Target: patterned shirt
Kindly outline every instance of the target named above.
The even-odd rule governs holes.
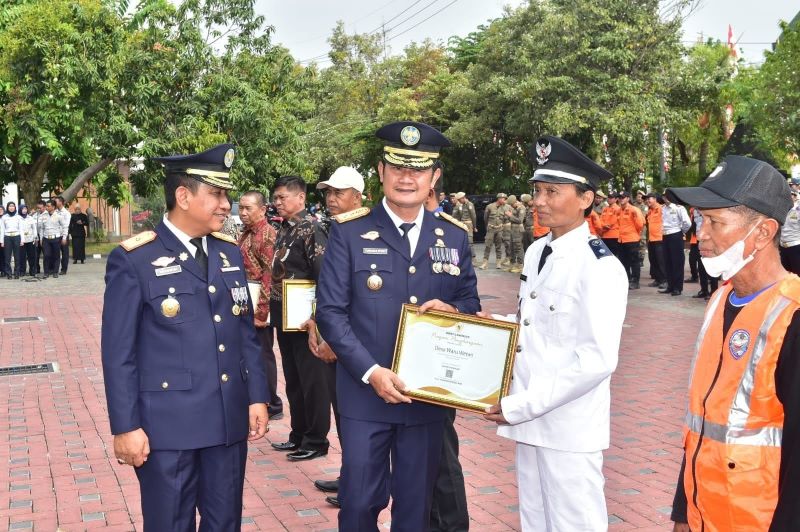
[[[292,217],[283,221],[277,235],[272,271],[272,287],[270,293],[271,301],[282,301],[282,279],[305,279],[317,281],[321,267],[327,241],[327,237],[321,225],[313,215],[308,214],[306,210],[302,210]]]
[[[272,275],[272,266],[276,236],[276,231],[268,224],[266,218],[251,226],[245,226],[239,239],[239,244],[248,281],[257,281],[261,283],[260,295],[254,315],[256,320],[263,322],[267,319],[269,312],[269,298]]]

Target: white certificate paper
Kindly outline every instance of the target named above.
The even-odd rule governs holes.
[[[497,403],[506,392],[513,362],[518,328],[517,324],[456,314],[431,312],[418,316],[414,307],[409,305],[404,308],[395,353],[394,370],[410,390],[409,395],[420,400],[476,411],[483,411],[486,407]]]
[[[314,308],[316,286],[313,281],[301,280],[296,281],[292,280],[283,280],[283,331],[301,331],[300,325],[312,317]]]

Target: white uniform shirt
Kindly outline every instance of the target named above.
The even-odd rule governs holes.
[[[55,211],[59,216],[62,226],[62,238],[68,238],[68,232],[71,219],[71,213],[64,207]]]
[[[34,242],[38,236],[37,221],[32,215],[28,214],[25,218],[21,218],[21,223],[22,237],[21,241],[23,244],[30,243]]]
[[[22,232],[21,225],[21,218],[18,213],[12,216],[5,214],[0,218],[0,239],[3,239],[6,235],[13,236],[20,236]]]
[[[689,229],[691,225],[691,221],[686,210],[683,206],[673,203],[662,205],[662,214],[663,234],[667,235],[679,232],[686,233]]]
[[[526,252],[519,296],[520,350],[516,355],[510,392],[501,402],[502,412],[510,424],[498,427],[498,434],[523,443],[571,452],[593,452],[608,448],[610,437],[610,376],[617,366],[620,338],[627,304],[628,282],[626,274],[618,258],[593,251],[602,243],[589,232],[587,223],[551,242],[551,234],[534,242]],[[542,250],[549,243],[552,251],[539,275],[537,269]]]
[[[800,245],[800,201],[794,203],[793,207],[790,210],[782,227],[780,239],[781,244],[787,247],[796,245]]]

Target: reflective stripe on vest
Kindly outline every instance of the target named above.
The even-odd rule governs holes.
[[[702,429],[704,437],[725,444],[737,444],[758,446],[781,447],[783,429],[775,427],[764,427],[756,429],[746,429],[723,425],[711,422],[698,415],[687,413],[685,420],[686,425],[689,430],[699,434]]]

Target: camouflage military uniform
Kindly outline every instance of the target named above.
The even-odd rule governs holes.
[[[473,241],[474,229],[477,221],[475,208],[473,203],[468,200],[462,204],[458,198],[452,213],[453,217],[465,224],[468,229],[468,236],[470,248],[473,258],[475,258]]]
[[[480,269],[487,269],[489,257],[491,250],[494,245],[496,254],[496,267],[500,268],[502,265],[502,250],[503,242],[502,237],[503,223],[505,223],[505,206],[495,202],[487,206],[484,212],[484,218],[486,229],[484,256],[484,260]],[[502,196],[498,195],[498,199],[507,197],[503,194]]]
[[[525,253],[533,241],[533,228],[534,222],[533,218],[534,212],[527,204],[530,199],[530,195],[524,193],[521,197],[522,204],[525,206],[526,210],[525,216],[523,222],[523,235],[522,244],[523,248],[522,252],[524,260]]]
[[[523,254],[522,244],[524,229],[523,225],[526,214],[526,209],[522,202],[518,201],[508,201],[511,205],[511,216],[508,218],[510,222],[510,244],[511,250],[510,263],[507,265],[512,273],[522,272]],[[516,200],[512,195],[509,199],[513,198]]]

